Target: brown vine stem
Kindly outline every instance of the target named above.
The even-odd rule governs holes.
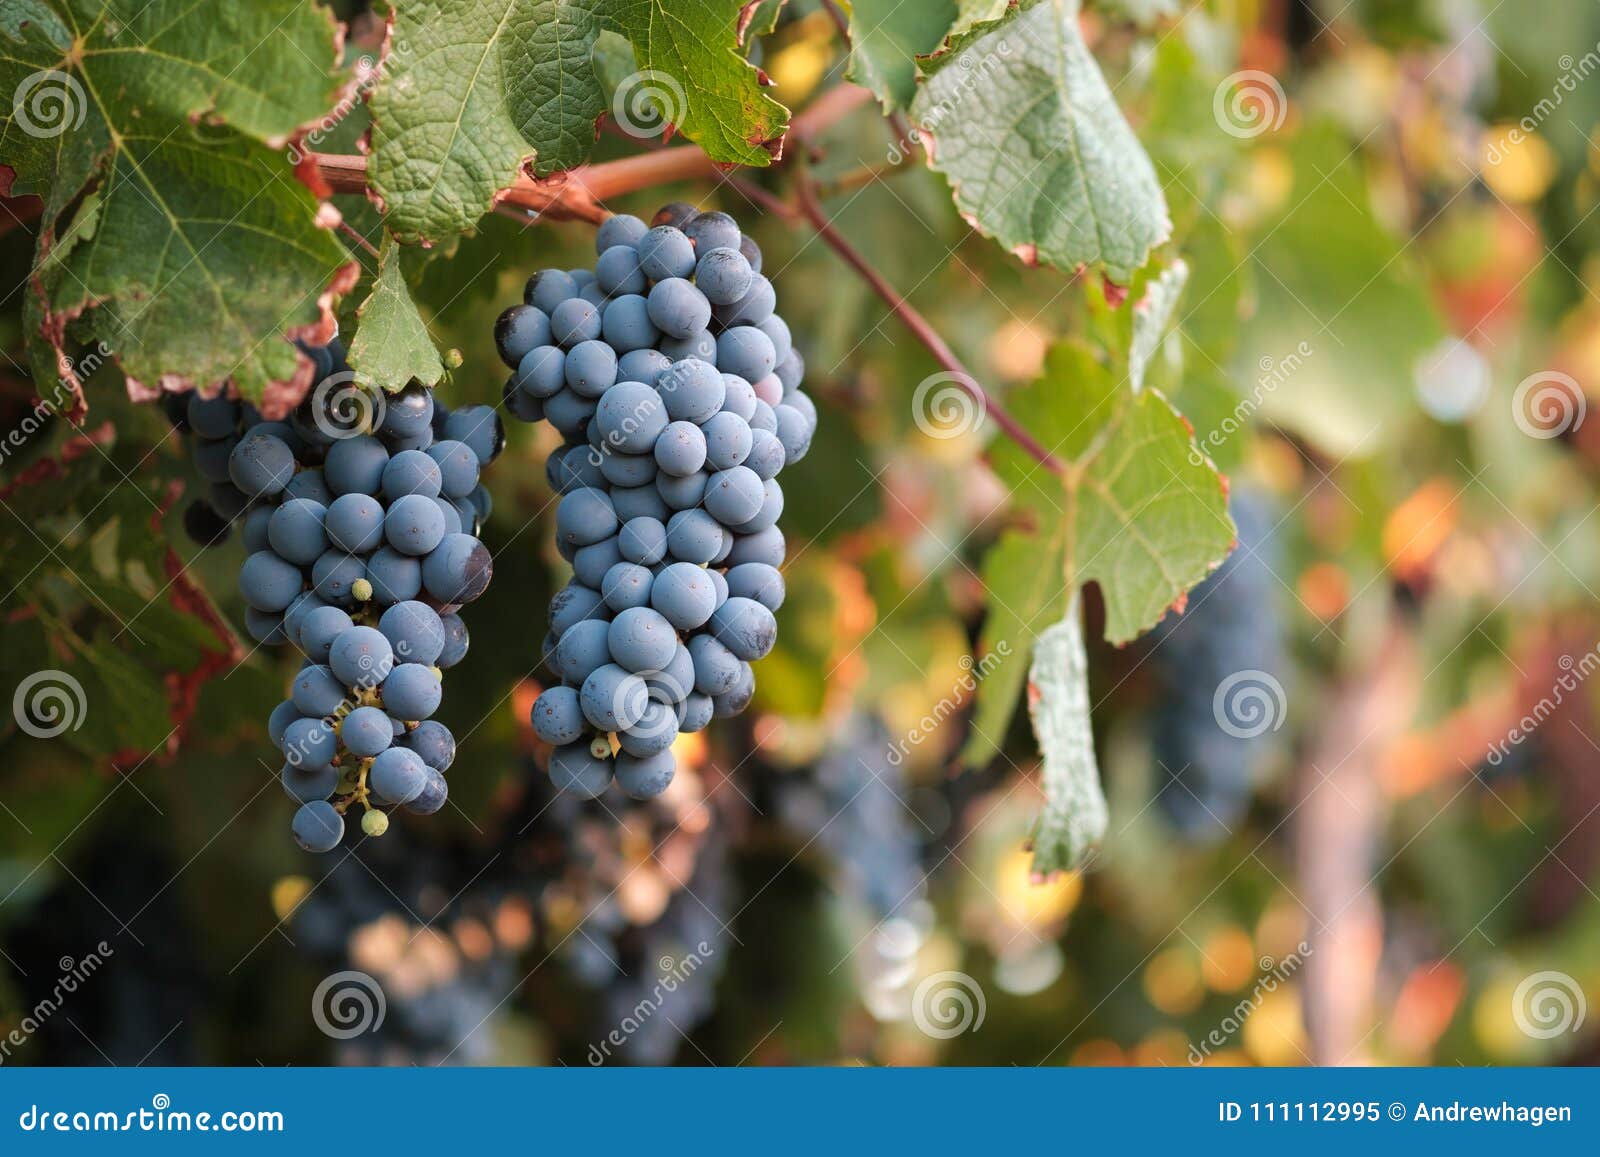
[[[797,183],[798,210],[820,238],[870,286],[914,336],[952,376],[953,380],[974,398],[999,428],[1021,448],[1042,465],[1061,476],[1066,475],[1066,466],[1041,445],[974,377],[929,322],[831,224],[807,176],[802,173]]]

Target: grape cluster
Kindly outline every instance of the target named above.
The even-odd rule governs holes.
[[[337,350],[308,350],[318,360],[319,382],[287,421],[264,421],[253,408],[223,396],[187,395],[184,422],[198,440],[196,458],[225,453],[228,481],[214,483],[210,505],[221,520],[239,519],[246,551],[238,579],[250,635],[264,645],[294,644],[307,656],[286,698],[271,714],[268,733],[284,754],[282,787],[300,806],[291,828],[303,849],[328,852],[343,838],[345,810],[353,800],[363,805],[363,831],[377,836],[387,829],[387,815],[373,804],[403,805],[420,814],[436,813],[447,798],[443,775],[455,756],[455,739],[432,716],[440,704],[442,671],[460,661],[469,643],[458,609],[485,591],[492,571],[490,554],[477,535],[490,503],[478,475],[503,447],[504,433],[493,407],[468,406],[449,411],[416,383],[392,395],[364,386],[337,365]]]
[[[554,748],[548,770],[558,788],[589,799],[601,795],[614,779],[626,794],[643,800],[664,791],[674,773],[673,739],[743,710],[755,693],[751,663],[767,654],[777,640],[774,614],[784,599],[780,469],[805,457],[816,430],[817,411],[799,387],[804,368],[762,269],[761,251],[730,216],[676,203],[659,210],[650,226],[634,216],[612,215],[598,229],[594,270],[543,270],[528,280],[523,302],[499,315],[494,332],[500,356],[513,371],[505,387],[506,408],[523,421],[547,420],[565,439],[546,462],[549,482],[562,495],[556,514],[557,544],[575,577],[552,601],[544,658],[562,682],[544,691],[533,708],[533,729]]]

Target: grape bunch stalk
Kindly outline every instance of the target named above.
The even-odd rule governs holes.
[[[227,448],[227,482],[213,485],[212,505],[224,528],[237,518],[247,553],[238,572],[249,634],[262,645],[294,644],[306,657],[285,700],[271,712],[268,734],[284,755],[281,786],[299,806],[291,827],[297,842],[308,851],[327,852],[339,844],[350,804],[362,806],[362,831],[376,837],[388,829],[387,805],[432,815],[446,802],[444,774],[455,758],[455,739],[433,716],[442,701],[442,672],[465,657],[469,637],[458,611],[485,592],[492,572],[491,558],[478,533],[491,505],[478,476],[503,448],[505,434],[493,407],[467,406],[449,412],[419,383],[391,395],[355,380],[333,348],[306,350],[318,362],[319,382],[286,421],[264,421],[253,408],[223,396],[188,395],[182,422],[201,442],[197,458],[213,444]],[[226,485],[229,504],[216,509],[217,489]]]
[[[513,371],[505,387],[505,407],[522,421],[547,420],[565,439],[546,462],[549,482],[562,495],[556,514],[557,545],[575,576],[552,600],[544,659],[562,682],[543,691],[532,710],[532,727],[553,748],[548,771],[557,788],[585,798],[599,797],[614,780],[627,795],[643,800],[663,792],[675,774],[674,738],[745,709],[754,694],[753,662],[768,654],[777,639],[775,612],[784,600],[781,468],[805,457],[817,427],[816,407],[800,388],[804,367],[762,268],[761,251],[729,215],[674,202],[660,210],[649,225],[635,216],[612,215],[598,227],[594,270],[541,270],[527,282],[523,302],[500,314],[494,331],[500,357]]]

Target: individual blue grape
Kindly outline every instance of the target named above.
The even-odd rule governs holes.
[[[777,434],[777,424],[776,415],[773,407],[764,400],[758,397],[752,416],[748,420],[752,430],[762,430],[773,434]]]
[[[378,621],[378,629],[389,642],[396,656],[408,664],[432,665],[439,659],[445,648],[445,631],[441,616],[426,604],[413,600],[398,602],[386,609]]]
[[[548,766],[550,781],[557,791],[582,799],[594,799],[602,795],[610,784],[613,776],[612,760],[597,758],[586,742],[575,742],[556,747],[551,753]]]
[[[298,471],[285,488],[283,495],[284,501],[299,498],[313,501],[324,507],[330,505],[335,496],[327,485],[321,468],[312,468]]]
[[[591,282],[580,288],[579,299],[584,302],[603,312],[605,305],[609,302],[609,297],[597,282]]]
[[[706,449],[705,462],[713,471],[726,470],[741,465],[749,454],[752,446],[752,432],[747,422],[736,414],[725,409],[709,417],[701,428]]]
[[[245,618],[247,633],[260,644],[271,646],[281,645],[289,640],[283,628],[283,617],[282,613],[261,611],[247,606]]]
[[[699,210],[695,205],[680,201],[675,201],[660,207],[648,222],[652,226],[670,225],[681,230],[692,219],[699,214]]]
[[[578,440],[596,413],[597,400],[584,398],[567,388],[545,401],[545,418],[568,440]]]
[[[291,826],[293,837],[303,850],[314,853],[326,853],[339,845],[344,833],[344,819],[326,800],[314,800],[303,804],[295,813]]]
[[[570,351],[573,347],[582,342],[599,338],[601,334],[601,311],[596,305],[580,297],[561,302],[551,313],[552,335],[558,344]]]
[[[324,480],[335,495],[356,494],[374,495],[380,491],[383,472],[391,456],[383,444],[370,435],[359,435],[336,441],[330,448],[323,465]]]
[[[773,528],[781,517],[784,507],[784,494],[781,486],[774,478],[762,482],[764,497],[757,515],[733,528],[738,534],[751,534]]]
[[[345,685],[337,678],[328,666],[320,664],[304,667],[297,673],[290,686],[290,699],[301,715],[313,717],[325,717],[334,714],[345,699],[347,692]]]
[[[711,305],[731,305],[737,303],[750,289],[754,274],[747,259],[735,248],[721,247],[703,250],[696,267],[694,276],[696,285]]]
[[[394,737],[390,718],[384,710],[373,706],[360,706],[351,711],[340,725],[340,739],[346,749],[358,757],[373,757],[390,747]]]
[[[230,523],[241,515],[249,504],[249,498],[230,482],[220,482],[212,485],[208,490],[207,496],[211,505],[219,515]]]
[[[368,773],[368,786],[383,802],[399,805],[410,803],[423,791],[429,769],[417,753],[406,747],[391,746],[377,755]]]
[[[608,389],[599,401],[595,416],[598,428],[607,445],[616,450],[631,454],[646,454],[651,452],[657,438],[667,425],[670,403],[664,404],[663,396],[647,385],[636,382],[620,382]]]
[[[441,474],[441,496],[448,498],[464,498],[479,484],[480,461],[477,455],[467,443],[453,439],[439,440],[426,451],[439,467]]]
[[[617,536],[613,536],[580,548],[575,553],[572,560],[574,575],[581,584],[598,589],[602,584],[605,573],[622,559]]]
[[[280,782],[287,795],[296,802],[302,804],[320,800],[327,800],[335,791],[341,778],[339,769],[331,767],[303,770],[286,763],[280,770]]]
[[[553,269],[539,271],[529,279],[524,291],[525,303],[536,306],[548,316],[560,303],[577,295],[580,289],[572,277],[564,271]]]
[[[701,564],[710,563],[723,548],[726,532],[716,519],[704,509],[678,510],[667,523],[669,550],[673,558],[679,561]]]
[[[542,345],[534,348],[525,355],[518,364],[513,375],[518,390],[540,400],[547,400],[560,391],[565,383],[565,351],[554,345]]]
[[[426,765],[443,774],[448,771],[456,756],[456,742],[450,730],[437,720],[421,721],[416,728],[408,731],[400,740],[400,744],[417,753]]]
[[[418,450],[404,450],[392,456],[386,465],[381,478],[382,495],[391,502],[406,495],[440,496],[442,486],[442,473],[438,464],[428,453]]]
[[[576,489],[589,488],[604,489],[604,478],[600,470],[601,460],[599,452],[587,445],[576,445],[553,452],[550,459],[557,464],[553,474],[552,488],[566,493]]]
[[[638,255],[633,245],[615,245],[599,255],[594,270],[596,281],[608,295],[643,294],[647,285],[645,274],[641,271]]]
[[[782,317],[774,313],[757,326],[771,341],[774,351],[774,368],[788,357],[792,349],[792,337],[790,329]]]
[[[743,237],[736,221],[729,214],[719,211],[708,211],[696,214],[681,227],[683,232],[695,246],[697,252],[702,254],[717,248],[737,249]]]
[[[786,454],[782,443],[776,434],[767,430],[751,429],[751,448],[742,464],[753,471],[764,481],[775,478],[785,464]]]
[[[601,541],[616,534],[619,526],[611,499],[603,490],[595,488],[582,488],[571,491],[563,496],[557,508],[556,519],[557,534],[563,540],[577,546],[584,546]]]
[[[549,611],[549,623],[551,631],[559,637],[574,624],[587,618],[600,618],[608,621],[611,615],[604,602],[598,589],[573,582],[563,587],[551,600]]]
[[[746,234],[741,237],[739,248],[741,255],[745,257],[753,272],[758,275],[761,271],[763,264],[763,256],[759,247],[752,237]]]
[[[708,362],[692,358],[674,362],[669,368],[658,375],[655,385],[664,403],[668,415],[671,419],[702,423],[721,409],[726,396],[726,385],[717,369]]]
[[[772,341],[761,329],[748,325],[742,325],[724,331],[717,339],[716,364],[721,371],[732,373],[754,382],[766,377],[774,369],[776,357]]]
[[[270,540],[268,536],[268,528],[274,508],[270,506],[255,506],[245,513],[241,530],[241,537],[246,551],[250,553],[270,549]]]
[[[815,405],[811,398],[802,391],[797,390],[786,394],[783,399],[783,404],[787,405],[798,411],[814,435],[818,422],[818,416]]]
[[[724,694],[735,686],[739,677],[739,659],[726,646],[710,635],[696,635],[688,642],[688,648],[693,664],[695,676],[694,683],[695,690],[705,695],[713,697]]]
[[[329,543],[324,523],[327,511],[320,503],[307,499],[291,499],[277,507],[268,509],[267,539],[271,550],[287,562],[301,566],[312,565],[328,547]]]
[[[411,722],[427,719],[438,709],[442,700],[442,683],[432,668],[419,662],[407,662],[396,665],[382,684],[381,691],[385,711],[395,718]]]
[[[326,664],[333,642],[353,625],[350,616],[337,606],[323,605],[308,612],[302,622],[298,640],[301,648],[313,662]]]
[[[467,405],[456,408],[448,417],[444,426],[444,441],[458,441],[467,445],[477,458],[480,468],[489,464],[499,456],[505,445],[506,438],[503,424],[495,407],[483,405]]]
[[[368,493],[347,493],[338,497],[326,512],[324,523],[327,539],[333,547],[351,554],[365,554],[374,550],[382,543],[384,535],[385,513],[382,503]]]
[[[544,418],[543,401],[519,389],[517,376],[514,372],[507,380],[502,389],[502,405],[517,420],[526,423],[538,422]]]
[[[366,559],[365,577],[372,587],[372,601],[378,605],[389,606],[413,599],[422,591],[422,559],[403,554],[389,546],[382,546]],[[446,507],[451,517],[455,517],[454,509]],[[439,518],[447,519],[442,509]],[[426,500],[436,503],[440,500]]]
[[[676,757],[669,748],[641,757],[623,750],[615,759],[615,778],[619,787],[631,798],[642,800],[658,797],[670,784],[676,771]]]
[[[662,521],[649,517],[637,517],[624,523],[618,533],[618,548],[622,557],[633,563],[651,566],[664,560],[667,550],[666,529]]]
[[[591,340],[582,342],[572,348],[567,355],[564,367],[566,385],[580,396],[598,399],[617,381],[617,357],[612,347],[604,341]]]
[[[687,562],[676,562],[665,567],[656,575],[650,591],[650,605],[674,627],[685,632],[693,630],[708,622],[717,604],[716,589],[705,569]]]
[[[748,662],[760,659],[769,653],[776,641],[777,625],[772,612],[765,606],[751,598],[732,595],[713,612],[710,621],[711,630],[715,638],[740,659]]]
[[[525,304],[510,307],[497,318],[494,329],[494,338],[498,354],[509,368],[516,369],[524,356],[534,348],[550,344],[551,336],[548,316],[537,307]]]
[[[444,670],[456,665],[466,656],[469,646],[469,635],[464,623],[458,614],[441,614],[441,620],[445,633],[445,645],[435,665]]]
[[[631,350],[619,356],[618,369],[618,381],[635,381],[652,384],[656,381],[660,373],[671,366],[671,359],[657,350],[652,348]],[[640,298],[641,308],[645,308],[644,300]],[[652,346],[656,338],[652,336],[651,342]]]
[[[348,607],[354,605],[356,584],[366,579],[367,569],[364,560],[335,549],[330,549],[317,559],[312,568],[313,589],[324,601],[335,606]]]
[[[708,329],[701,329],[683,338],[663,337],[658,344],[659,351],[675,362],[692,359],[710,364],[714,363],[716,355],[716,338]]]
[[[697,691],[689,695],[679,709],[679,731],[685,733],[693,733],[703,730],[713,719],[713,701],[711,697]]]
[[[785,394],[791,393],[799,388],[804,376],[804,363],[798,349],[791,348],[787,356],[780,358],[774,369],[774,373],[779,379]]]
[[[432,815],[441,810],[448,797],[448,785],[443,775],[429,766],[425,772],[423,787],[416,797],[403,806],[408,812],[418,815]]]
[[[394,663],[394,650],[388,639],[378,629],[367,626],[354,626],[340,636],[330,648],[329,663],[335,675],[350,688],[368,688],[377,686],[389,673]]]
[[[600,224],[597,231],[595,243],[597,254],[602,254],[616,246],[635,247],[648,230],[648,225],[636,216],[624,214],[613,214]]]
[[[686,278],[693,272],[695,265],[695,252],[693,244],[683,232],[669,224],[650,228],[636,245],[640,268],[651,281],[659,281],[674,277]]]
[[[693,689],[695,680],[693,661],[687,647],[680,641],[676,646],[673,656],[665,666],[659,670],[644,675],[651,698],[675,705],[680,704]]]
[[[268,735],[273,744],[282,750],[284,733],[289,724],[300,717],[300,713],[291,700],[286,699],[278,704],[269,716],[268,725]]]
[[[634,488],[652,483],[659,471],[652,453],[635,454],[618,452],[603,453],[600,469],[603,478],[614,488]]]
[[[650,290],[647,297],[647,306],[650,319],[659,331],[674,338],[685,339],[707,328],[711,320],[711,304],[695,285],[682,278],[670,278],[657,282]]]
[[[608,626],[608,647],[613,660],[624,669],[635,673],[661,670],[672,658],[677,645],[677,638],[673,627],[664,616],[647,606],[633,606],[620,611]]]
[[[400,391],[385,397],[382,406],[382,416],[375,434],[393,449],[410,447],[419,449],[432,440],[432,423],[435,407],[431,389],[418,383],[413,383]]]
[[[231,455],[241,439],[231,434],[223,439],[196,439],[194,453],[196,469],[202,478],[211,483],[229,482]]]
[[[599,667],[586,678],[580,690],[580,702],[585,718],[600,731],[612,732],[634,726],[642,716],[649,700],[645,682],[636,674],[627,671],[613,662]]]
[[[664,473],[658,475],[655,481],[656,489],[668,507],[677,511],[689,510],[698,506],[703,498],[710,475],[703,470],[677,478]]]
[[[785,583],[781,573],[775,567],[762,563],[744,563],[729,570],[725,576],[730,596],[736,596],[755,600],[775,612],[782,606],[786,592]]]
[[[757,326],[773,314],[776,302],[775,292],[769,280],[757,273],[752,279],[750,288],[736,303],[714,306],[713,317],[726,328]]]
[[[725,384],[725,399],[721,410],[735,414],[747,423],[754,412],[757,396],[752,385],[745,379],[736,375],[724,372],[722,376]]]
[[[286,640],[299,647],[305,621],[312,611],[328,605],[313,591],[305,591],[295,599],[283,614]]]
[[[649,317],[647,299],[638,293],[629,293],[616,298],[607,303],[602,313],[602,339],[621,355],[618,363],[625,362],[630,354],[656,353],[652,348],[661,335]],[[653,380],[635,373],[625,372],[619,363],[618,380]],[[635,359],[634,367],[639,364],[639,359]]]
[[[655,579],[649,568],[624,561],[616,564],[607,571],[600,588],[605,604],[614,612],[648,605],[651,587]]]
[[[575,624],[562,634],[556,646],[552,665],[561,678],[574,685],[579,685],[597,668],[612,661],[608,645],[609,624],[595,619],[586,619]]]
[[[239,420],[239,406],[237,402],[220,394],[212,397],[203,397],[197,390],[189,393],[186,414],[187,424],[197,437],[207,439],[220,439],[234,434]]]
[[[722,572],[714,568],[707,568],[706,573],[716,590],[716,604],[720,605],[729,596],[729,589],[727,581]]]
[[[801,411],[787,403],[780,403],[774,410],[777,427],[776,433],[784,448],[786,464],[801,461],[808,451],[815,431],[815,421],[808,422]]]
[[[239,579],[239,589],[245,601],[250,607],[263,612],[283,612],[303,589],[303,579],[300,569],[269,551],[259,551],[249,556],[241,567]]]
[[[410,556],[424,556],[436,549],[447,535],[445,519],[434,499],[419,494],[403,495],[392,503],[383,519],[381,528],[383,536],[395,551]]]
[[[644,714],[635,726],[617,733],[618,744],[626,754],[635,757],[648,757],[669,748],[678,734],[678,720],[676,707],[662,700],[653,700],[647,704]]]
[[[663,523],[672,513],[653,484],[653,476],[651,482],[636,486],[615,486],[611,492],[613,504],[620,522],[625,522],[638,517],[653,518]]]
[[[748,662],[741,662],[738,677],[734,686],[725,694],[713,697],[713,713],[715,717],[730,718],[743,712],[748,706],[754,695],[755,685],[753,670]]]
[[[319,769],[330,765],[337,752],[337,737],[333,729],[320,718],[303,717],[291,722],[284,731],[282,746],[285,757],[291,765],[303,769]]]
[[[282,439],[260,431],[252,431],[239,441],[229,455],[229,479],[252,500],[272,497],[281,493],[295,472],[295,456],[290,446]]]
[[[423,588],[435,599],[444,604],[460,604],[474,601],[486,590],[492,576],[492,559],[488,550],[479,539],[463,533],[446,535],[439,545],[423,562]]]

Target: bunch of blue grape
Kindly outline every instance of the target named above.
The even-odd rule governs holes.
[[[291,826],[296,839],[308,851],[329,851],[342,840],[346,808],[359,802],[364,832],[380,836],[388,826],[385,804],[428,815],[442,808],[456,741],[443,725],[431,719],[442,699],[442,672],[464,658],[469,638],[458,609],[482,595],[492,576],[491,554],[476,535],[490,507],[479,473],[503,448],[504,434],[494,408],[474,405],[447,411],[418,383],[390,395],[334,373],[325,377],[287,421],[253,421],[241,435],[225,435],[224,427],[240,421],[240,404],[224,397],[188,399],[186,420],[198,437],[217,433],[228,445],[229,484],[243,497],[242,536],[247,553],[238,578],[250,635],[264,645],[292,644],[307,656],[286,699],[271,714],[268,732],[285,756],[281,785],[300,806]]]
[[[1229,506],[1237,528],[1238,545],[1222,566],[1191,592],[1185,613],[1167,616],[1153,633],[1150,661],[1159,688],[1152,738],[1159,782],[1157,800],[1168,821],[1188,840],[1204,844],[1223,838],[1244,818],[1260,768],[1276,742],[1273,727],[1228,728],[1227,682],[1259,697],[1252,709],[1276,711],[1270,696],[1280,690],[1286,667],[1283,619],[1277,609],[1274,546],[1270,536],[1276,520],[1266,498],[1236,487]]]
[[[643,800],[664,791],[675,773],[674,738],[743,711],[755,693],[752,663],[766,655],[776,642],[775,612],[784,599],[781,469],[805,457],[817,427],[816,407],[800,388],[804,367],[762,269],[761,251],[729,215],[672,203],[648,224],[634,216],[611,216],[598,229],[594,270],[542,270],[527,282],[523,303],[501,313],[494,332],[500,356],[513,371],[505,387],[506,409],[524,421],[547,420],[565,439],[547,460],[548,481],[562,494],[556,516],[558,546],[575,577],[552,601],[544,657],[561,682],[542,693],[533,710],[533,728],[553,748],[548,771],[558,788],[586,798],[599,797],[614,780],[626,795]]]

